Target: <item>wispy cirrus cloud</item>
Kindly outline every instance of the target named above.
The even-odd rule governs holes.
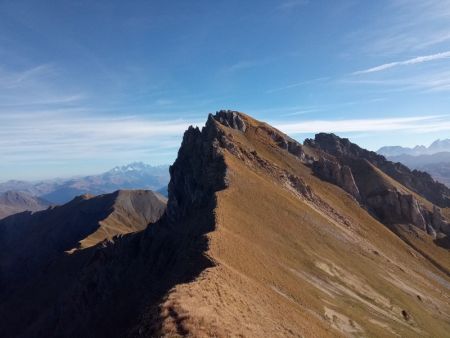
[[[433,115],[433,116],[400,117],[384,118],[350,119],[340,120],[306,120],[299,122],[280,122],[274,121],[273,124],[279,129],[288,134],[304,134],[322,132],[344,133],[345,132],[375,132],[390,131],[426,132],[450,130],[450,116]]]
[[[58,80],[61,76],[60,72],[57,67],[48,63],[21,68],[23,69],[0,68],[0,107],[48,105],[49,104],[64,104],[77,102],[85,98],[85,94],[80,92],[75,92],[67,90],[58,85]]]
[[[439,66],[438,68],[424,73],[414,74],[401,74],[403,75],[394,74],[391,76],[385,76],[374,78],[347,77],[339,80],[339,83],[354,85],[363,85],[377,87],[380,92],[393,92],[416,91],[421,93],[442,92],[450,91],[450,71],[441,69]]]
[[[93,116],[86,112],[81,112],[77,110],[68,109],[50,112],[42,111],[8,114],[0,114],[0,125],[4,126],[0,131],[0,158],[9,163],[27,163],[38,161],[58,160],[59,161],[79,159],[85,160],[96,159],[128,159],[138,158],[145,153],[170,151],[171,155],[175,154],[183,134],[189,125],[203,125],[199,121],[180,119],[170,119],[160,120],[130,115],[118,117],[104,116]]]
[[[445,51],[447,52],[443,52],[429,55],[421,56],[402,61],[399,61],[387,63],[374,67],[367,69],[359,71],[352,73],[355,75],[373,73],[383,71],[394,67],[410,65],[419,64],[427,62],[445,59],[450,59],[450,51]]]
[[[259,60],[242,60],[230,65],[223,70],[227,73],[231,73],[243,70],[252,69],[250,68],[260,67],[265,65],[270,62],[270,61],[266,59],[263,59]]]
[[[27,86],[35,82],[55,73],[55,70],[53,66],[49,64],[41,64],[26,69],[13,71],[0,68],[0,88],[7,89],[13,89],[22,87]]]
[[[450,39],[449,33],[450,27],[450,8],[448,0],[393,0],[388,2],[384,5],[383,16],[376,20],[372,20],[366,24],[361,26],[360,30],[355,32],[351,32],[349,36],[351,43],[359,45],[359,49],[366,55],[398,55],[404,53],[416,52],[420,50],[425,50],[432,47],[445,46],[444,44]]]
[[[331,79],[328,77],[322,77],[314,79],[302,81],[294,83],[289,84],[284,86],[273,88],[266,91],[267,94],[275,93],[278,92],[295,88],[307,85],[311,85],[325,82]]]
[[[309,2],[309,0],[287,0],[289,1],[284,1],[280,4],[278,8],[282,10],[287,10],[292,9],[296,7],[303,6],[307,5]]]

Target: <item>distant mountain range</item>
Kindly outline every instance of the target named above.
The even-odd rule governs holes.
[[[167,186],[169,179],[169,174],[168,165],[154,166],[138,162],[116,167],[102,174],[65,179],[58,179],[35,182],[20,181],[12,180],[4,183],[0,183],[0,193],[11,191],[20,192],[43,199],[52,204],[63,204],[82,194],[91,194],[96,195],[110,193],[117,190],[126,189],[147,189],[161,192],[163,195],[167,190]]]
[[[444,140],[435,140],[429,147],[421,146],[417,146],[413,148],[406,148],[398,146],[389,146],[380,148],[377,152],[393,162],[399,162],[409,167],[409,168],[427,172],[435,179],[440,182],[445,184],[450,187],[450,139],[446,139]]]
[[[10,215],[27,210],[30,211],[39,211],[47,208],[51,203],[39,197],[36,197],[24,192],[8,191],[0,194],[0,219],[1,219]]]
[[[415,156],[411,155],[407,155],[389,156],[387,157],[390,161],[402,163],[410,168],[428,172],[433,178],[445,184],[450,187],[450,152],[440,152],[435,154],[427,155],[419,155]]]
[[[386,146],[379,149],[377,153],[387,157],[403,155],[410,155],[414,156],[421,155],[429,155],[438,153],[443,152],[450,152],[450,139],[446,139],[442,140],[436,140],[428,147],[421,145],[416,146],[412,148],[397,146]]]

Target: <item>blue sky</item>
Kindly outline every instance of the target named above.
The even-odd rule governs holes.
[[[221,109],[240,110],[272,124],[299,140],[319,132],[334,132],[374,151],[384,145],[429,145],[434,139],[450,137],[450,0],[330,1],[321,0],[195,1],[91,1],[77,0],[43,1],[0,1],[0,180],[17,179],[38,179],[99,172],[134,160],[154,164],[171,163],[176,156],[183,132],[189,124],[202,125],[208,113]]]

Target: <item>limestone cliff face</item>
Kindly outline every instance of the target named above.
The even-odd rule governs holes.
[[[313,163],[313,170],[315,174],[323,179],[335,184],[342,188],[358,200],[361,198],[359,190],[356,184],[350,167],[348,166],[339,164],[337,161],[333,161],[322,157]]]
[[[377,195],[367,197],[365,201],[370,208],[378,215],[383,222],[392,224],[395,223],[410,223],[425,231],[430,235],[435,238],[438,233],[450,234],[450,229],[449,224],[442,215],[440,209],[434,205],[432,212],[419,203],[419,202],[412,194],[406,194],[395,189],[389,189]]]
[[[446,221],[442,215],[440,209],[434,205],[432,217],[432,222],[433,226],[436,231],[440,231],[447,234],[450,234],[450,224]]]
[[[305,140],[305,145],[321,150],[336,157],[345,162],[351,162],[352,159],[365,159],[388,175],[410,189],[426,198],[434,204],[440,207],[450,207],[450,188],[436,181],[427,173],[415,170],[412,171],[408,168],[400,163],[394,163],[389,161],[383,156],[371,151],[366,150],[351,142],[345,138],[341,138],[333,134],[319,133],[312,139]]]
[[[390,190],[387,190],[379,194],[372,196],[366,198],[367,203],[380,217],[384,222],[393,223],[407,222],[415,225],[423,230],[426,230],[426,223],[423,211],[419,205],[418,201],[411,195],[402,193],[394,189]]]
[[[309,139],[305,141],[305,145],[319,151],[319,157],[313,164],[313,170],[318,176],[339,186],[352,195],[383,222],[389,224],[399,223],[412,224],[435,237],[437,232],[448,233],[448,224],[437,207],[432,212],[421,204],[413,194],[393,187],[387,180],[382,178],[377,171],[378,170],[389,176],[413,191],[427,198],[432,202],[440,206],[447,206],[450,201],[448,188],[432,180],[428,174],[410,170],[399,163],[388,162],[383,156],[363,149],[347,140],[334,135],[321,133],[316,135],[314,140]]]
[[[244,121],[238,112],[227,110],[222,110],[218,112],[217,112],[214,117],[211,116],[210,118],[214,118],[217,121],[227,127],[228,127],[244,132],[246,131],[247,127]]]

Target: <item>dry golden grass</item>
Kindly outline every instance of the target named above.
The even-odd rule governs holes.
[[[156,222],[161,216],[165,209],[166,199],[158,195],[154,195],[152,191],[138,190],[123,190],[118,192],[115,200],[107,217],[99,222],[99,226],[97,230],[79,242],[81,249],[91,247],[104,240],[110,240],[115,236],[123,235],[129,233],[144,230],[148,224]],[[89,198],[95,198],[95,195]]]

